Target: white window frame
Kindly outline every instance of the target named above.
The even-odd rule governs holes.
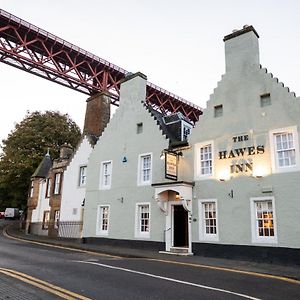
[[[199,240],[202,241],[215,241],[213,242],[219,241],[219,228],[218,223],[219,223],[218,219],[219,219],[217,199],[199,199],[198,202],[199,222]],[[204,213],[205,213],[203,206],[204,204],[208,204],[212,202],[215,206],[216,220],[216,234],[210,234],[206,233],[205,217]]]
[[[55,210],[54,217],[54,228],[57,229],[59,228],[60,214],[60,210]]]
[[[86,185],[86,181],[87,175],[86,177],[87,169],[87,165],[83,165],[79,167],[79,179],[78,186],[80,187],[84,187]]]
[[[98,205],[97,212],[97,216],[96,231],[96,235],[105,236],[107,236],[109,232],[110,218],[110,205]],[[103,221],[103,209],[107,209],[108,210],[107,215],[107,229],[102,229]]]
[[[290,172],[299,171],[300,169],[300,161],[299,148],[298,135],[297,126],[292,126],[290,127],[289,127],[278,129],[271,130],[269,133],[270,148],[271,156],[271,160],[272,172],[275,173]],[[283,134],[286,133],[292,133],[293,137],[294,146],[295,152],[295,159],[296,163],[295,165],[287,166],[280,167],[278,162],[277,151],[277,147],[275,139],[275,135],[278,134]]]
[[[61,192],[61,185],[62,173],[60,172],[58,172],[54,174],[54,189],[53,191],[54,195],[59,195]]]
[[[43,212],[43,218],[42,229],[44,230],[48,230],[49,226],[50,218],[50,210],[46,210],[44,211]]]
[[[30,192],[29,197],[32,198],[34,193],[34,180],[31,180],[30,187]]]
[[[138,166],[137,181],[137,185],[140,186],[151,185],[152,181],[152,177],[153,161],[153,157],[152,153],[143,153],[138,156]],[[149,156],[150,156],[150,169],[149,180],[144,180],[143,177],[143,170],[145,169],[142,169],[143,163],[143,158]]]
[[[151,224],[151,206],[150,202],[138,202],[137,204],[136,202],[135,215],[135,238],[148,239],[150,238]],[[149,231],[141,231],[141,214],[140,207],[142,207],[143,206],[148,206],[149,210],[149,216],[148,220],[149,224]]]
[[[250,198],[250,202],[251,222],[251,229],[252,243],[263,243],[267,244],[274,243],[272,244],[277,243],[277,238],[278,240],[277,233],[276,210],[275,207],[275,200],[273,196],[268,196],[264,197],[254,197]],[[257,223],[256,214],[256,203],[259,202],[264,202],[266,201],[271,201],[272,203],[273,223],[274,236],[259,236],[258,233]]]
[[[110,161],[103,161],[101,162],[100,179],[100,189],[102,190],[106,190],[111,188],[112,178],[113,163],[112,160],[108,160]],[[104,165],[110,165],[110,174],[104,174],[105,169]],[[105,176],[106,176],[108,175],[110,179],[108,184],[104,184],[105,182]]]
[[[51,179],[49,176],[46,180],[46,189],[45,198],[50,198],[51,194]]]
[[[194,162],[194,166],[195,174],[194,173],[195,180],[202,180],[209,179],[214,177],[214,143],[211,139],[210,141],[203,142],[195,144]],[[210,145],[211,145],[211,153],[212,157],[211,158],[212,166],[212,170],[210,174],[201,174],[201,148],[203,148]]]

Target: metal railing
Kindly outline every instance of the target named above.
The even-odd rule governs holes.
[[[49,221],[47,222],[31,222],[28,227],[28,233],[36,235],[48,236],[50,229],[53,230],[51,231],[56,230],[57,231],[57,235],[58,237],[67,238],[81,238],[82,236],[83,221],[61,221],[57,222]]]

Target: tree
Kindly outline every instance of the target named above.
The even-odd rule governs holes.
[[[32,113],[28,112],[23,121],[16,125],[14,130],[9,134],[7,139],[2,141],[2,152],[0,156],[0,209],[10,206],[13,207],[25,208],[27,200],[30,178],[46,153],[49,149],[52,159],[59,157],[59,147],[66,142],[75,148],[79,141],[81,134],[80,130],[76,123],[70,119],[68,114],[63,115],[58,112],[50,111],[43,113],[37,111]]]

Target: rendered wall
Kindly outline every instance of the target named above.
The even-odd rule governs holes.
[[[162,241],[164,237],[165,217],[155,202],[154,197],[154,188],[150,186],[137,186],[138,156],[144,153],[152,153],[152,158],[153,162],[152,167],[152,182],[162,182],[164,174],[164,163],[160,158],[161,151],[168,147],[168,141],[153,118],[141,102],[145,100],[146,84],[146,80],[140,76],[136,76],[131,79],[124,82],[121,86],[120,106],[115,113],[96,145],[90,157],[88,168],[88,177],[86,197],[86,205],[84,215],[84,222],[83,237],[96,237],[97,207],[101,204],[110,205],[109,231],[108,238],[121,239],[135,239],[135,208],[137,202],[150,202],[150,208],[151,220],[150,229],[150,238],[147,240],[156,241]],[[112,184],[110,190],[100,190],[100,165],[102,161],[107,161],[112,159]],[[137,123],[143,123],[143,132],[137,134]],[[127,161],[123,162],[125,156]]]

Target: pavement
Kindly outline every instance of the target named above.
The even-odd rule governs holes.
[[[190,256],[182,256],[163,254],[153,250],[119,247],[108,245],[98,245],[90,243],[83,243],[76,239],[56,238],[26,234],[25,231],[12,224],[6,227],[6,233],[8,236],[29,241],[53,245],[57,246],[98,253],[131,258],[143,258],[168,261],[172,263],[195,265],[205,268],[221,269],[232,272],[249,273],[255,276],[267,277],[272,278],[275,276],[282,280],[289,279],[297,281],[296,283],[300,284],[300,265],[286,265],[275,263],[264,263],[244,260],[228,259],[209,257],[205,257],[196,255]],[[18,225],[16,222],[14,225]]]

